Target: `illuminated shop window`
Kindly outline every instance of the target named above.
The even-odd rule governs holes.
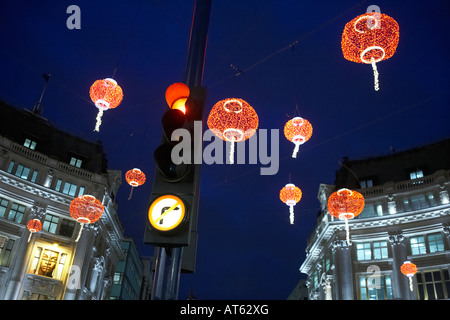
[[[34,251],[31,265],[29,273],[43,276],[48,277],[55,279],[60,280],[62,279],[64,267],[67,261],[67,254],[59,251],[55,249],[50,249],[37,246]]]

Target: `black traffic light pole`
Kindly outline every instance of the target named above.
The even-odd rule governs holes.
[[[201,87],[202,85],[205,56],[211,6],[211,0],[196,0],[195,4],[187,57],[185,75],[185,84],[189,87]],[[178,293],[183,249],[182,245],[173,247],[156,247],[155,250],[156,261],[154,281],[152,289],[152,300],[178,300]]]

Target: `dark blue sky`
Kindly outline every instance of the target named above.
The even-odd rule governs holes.
[[[180,298],[185,298],[191,289],[199,299],[285,299],[303,276],[298,270],[305,257],[306,240],[313,230],[320,207],[317,197],[319,183],[333,184],[335,172],[344,156],[354,159],[390,153],[391,146],[400,151],[449,137],[450,65],[448,27],[450,5],[446,0],[434,1],[308,1],[213,1],[203,85],[208,89],[206,116],[216,101],[231,97],[242,98],[252,105],[258,114],[261,129],[280,129],[280,167],[277,175],[261,176],[258,171],[262,165],[204,165],[202,171],[197,269],[194,274],[181,276]],[[127,200],[130,189],[125,180],[118,193],[119,215],[127,236],[133,237],[142,255],[152,255],[153,247],[142,243],[143,227],[146,220],[154,168],[153,150],[158,146],[161,132],[160,120],[167,107],[163,93],[171,83],[183,80],[194,1],[131,0],[127,1],[77,1],[5,1],[0,4],[0,98],[18,107],[31,109],[39,99],[44,83],[41,75],[45,72],[52,76],[43,100],[43,115],[59,127],[87,139],[102,141],[110,168],[125,171],[138,166],[147,174],[147,184],[134,190],[132,200]],[[343,58],[340,45],[343,28],[347,22],[366,11],[370,4],[378,5],[382,12],[394,18],[400,26],[400,43],[392,59],[378,63],[380,91],[374,92],[372,66],[349,62]],[[113,76],[124,91],[124,100],[116,109],[105,111],[99,134],[93,131],[97,110],[89,98],[89,88],[95,80]],[[285,139],[282,130],[286,121],[294,115],[297,103],[301,115],[312,123],[314,132],[311,139],[301,147],[297,159],[291,159],[293,145]],[[303,198],[295,207],[295,225],[289,225],[289,208],[279,200],[279,192],[291,176],[291,182],[302,188]],[[68,30],[66,8],[73,3],[81,8],[81,30]],[[230,65],[236,66],[242,73],[237,77]],[[297,40],[293,51],[288,45]]]

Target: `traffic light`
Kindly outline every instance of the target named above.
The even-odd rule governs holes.
[[[144,243],[167,247],[174,246],[189,246],[191,239],[191,228],[196,226],[198,206],[201,163],[195,163],[195,154],[202,151],[202,128],[203,108],[206,92],[205,88],[197,87],[189,88],[181,83],[175,83],[166,90],[166,98],[169,108],[162,118],[162,127],[163,131],[161,143],[154,151],[154,159],[156,166],[153,183],[144,238]],[[177,92],[168,92],[175,87],[183,88]]]

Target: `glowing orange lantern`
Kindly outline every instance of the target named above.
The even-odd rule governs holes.
[[[174,83],[168,87],[165,93],[165,98],[167,103],[171,109],[176,109],[181,110],[185,114],[186,110],[185,104],[190,94],[190,90],[188,86],[183,83]]]
[[[417,266],[409,261],[405,261],[403,265],[400,268],[401,272],[406,276],[409,278],[410,287],[410,291],[413,291],[413,284],[412,279],[417,272]]]
[[[303,118],[299,117],[295,117],[287,122],[285,125],[284,130],[285,137],[290,141],[294,143],[295,147],[292,156],[295,159],[300,146],[311,138],[313,129],[311,123],[307,120]]]
[[[285,185],[286,186],[281,189],[279,197],[280,197],[281,202],[282,201],[287,205],[289,206],[290,210],[290,224],[294,224],[294,214],[293,207],[301,200],[302,194],[301,189],[297,187],[294,184],[290,183]]]
[[[125,177],[126,180],[128,184],[130,184],[132,188],[131,189],[130,194],[128,200],[132,199],[131,198],[134,187],[137,187],[145,183],[146,179],[146,178],[145,174],[139,169],[135,168],[126,172]]]
[[[258,116],[256,112],[247,102],[242,99],[236,98],[229,98],[220,101],[215,104],[211,110],[207,120],[208,127],[215,135],[224,140],[231,142],[230,155],[229,154],[230,163],[234,163],[234,142],[244,141],[254,135],[258,127]]]
[[[42,230],[42,224],[40,220],[38,219],[32,219],[28,221],[27,226],[27,227],[30,232],[29,236],[28,241],[29,242],[33,233],[40,232],[38,231]]]
[[[81,226],[76,242],[79,240],[84,224],[90,224],[95,222],[99,220],[103,214],[104,208],[103,204],[97,199],[93,196],[89,195],[81,195],[71,201],[69,209],[71,216],[82,225]]]
[[[107,79],[95,81],[90,88],[90,96],[95,105],[99,110],[96,120],[97,120],[96,124],[95,129],[98,133],[101,123],[101,118],[105,110],[116,108],[121,102],[123,98],[123,93],[121,88],[116,81],[108,77]]]
[[[394,19],[384,14],[374,12],[361,15],[355,18],[346,24],[343,32],[341,44],[344,58],[353,62],[360,63],[371,64],[373,69],[374,74],[375,90],[379,90],[378,77],[378,73],[376,63],[391,58],[395,52],[399,41],[399,25]]]
[[[364,208],[364,197],[358,192],[343,188],[331,194],[328,200],[328,212],[333,216],[341,220],[345,220],[345,225],[347,236],[347,242],[350,246],[349,228],[348,223],[348,219],[352,219],[360,214]]]

